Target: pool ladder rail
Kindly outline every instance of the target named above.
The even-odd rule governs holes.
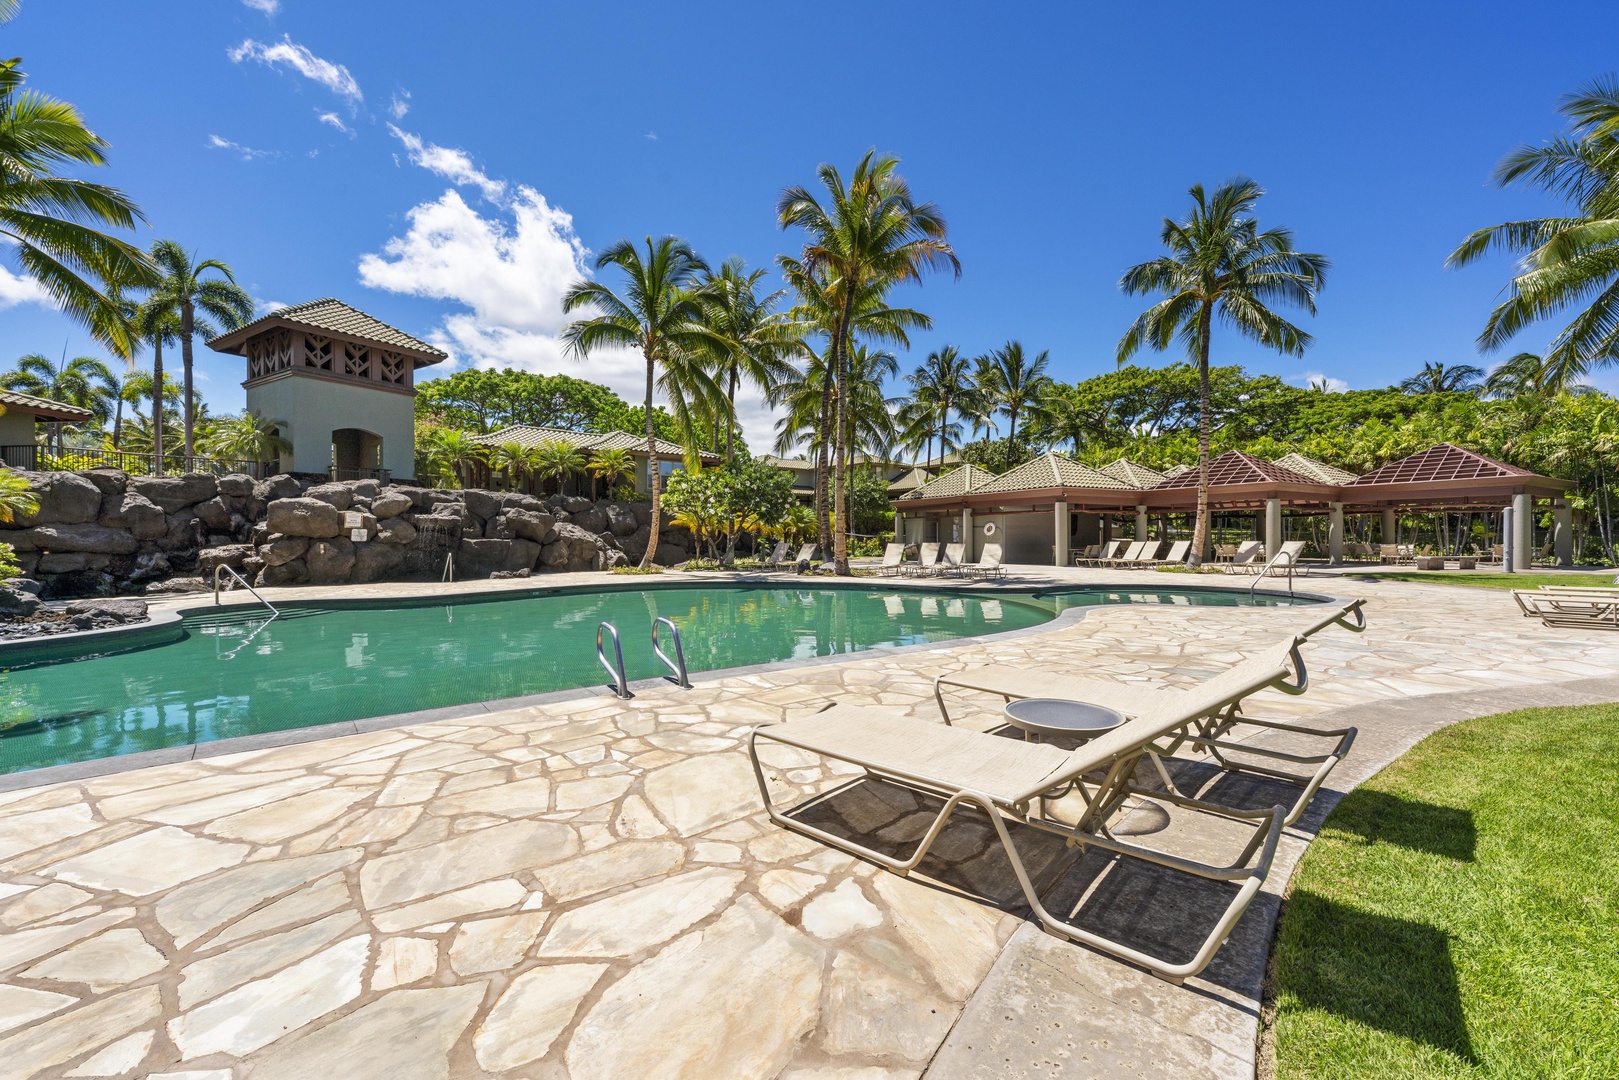
[[[672,676],[664,676],[682,688],[690,689],[691,685],[684,656],[682,640],[678,627],[667,617],[657,617],[652,624],[651,637],[653,653],[671,669]],[[619,632],[612,622],[602,621],[598,626],[596,638],[597,659],[612,680],[608,685],[617,697],[625,699],[633,696],[628,687]],[[670,633],[675,655],[672,659],[660,646],[659,624],[666,625]],[[609,633],[612,639],[613,657],[609,659],[605,650],[606,637]]]
[[[272,613],[272,618],[278,618],[282,613],[261,595],[244,577],[235,570],[227,565],[222,563],[215,566],[213,578],[213,590],[215,607],[220,605],[220,594],[223,575],[227,575],[232,578],[250,593]]]

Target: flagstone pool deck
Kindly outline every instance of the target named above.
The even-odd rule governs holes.
[[[0,793],[0,1077],[182,1077],[191,1080],[522,1077],[537,1080],[676,1077],[836,1080],[1012,1076],[1252,1077],[1261,979],[1284,878],[1339,794],[1445,722],[1529,704],[1619,700],[1619,635],[1546,628],[1522,617],[1505,591],[1311,578],[1298,587],[1367,597],[1368,632],[1326,629],[1306,647],[1312,687],[1299,699],[1266,691],[1249,711],[1362,729],[1351,756],[1286,842],[1268,886],[1206,973],[1178,987],[1034,928],[1004,896],[1003,862],[973,821],[956,824],[940,852],[971,897],[895,876],[774,826],[764,816],[742,742],[747,729],[850,700],[935,718],[932,677],[978,663],[1048,665],[1104,677],[1191,682],[1211,674],[1301,621],[1299,611],[1150,605],[1098,607],[1059,627],[906,652],[698,680],[695,689],[644,688],[629,702],[599,695],[166,764]],[[875,786],[846,797],[838,808],[848,827],[902,840],[922,816],[903,794]],[[796,802],[848,779],[848,772],[784,747],[763,750],[776,798]],[[1014,568],[1009,585],[1071,583],[1160,588],[1248,583],[1133,572]],[[960,723],[986,729],[998,723],[999,700],[975,696]],[[1174,899],[1148,892],[1117,896],[1115,918]],[[374,586],[375,597],[437,592],[440,586]]]

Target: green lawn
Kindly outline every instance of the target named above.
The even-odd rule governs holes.
[[[1274,961],[1274,1074],[1278,1080],[1381,1077],[1619,1078],[1619,773],[1612,753],[1619,730],[1619,704],[1520,711],[1462,723],[1429,737],[1341,802],[1301,863],[1280,925]]]
[[[1402,581],[1502,589],[1537,589],[1544,585],[1591,587],[1608,587],[1614,584],[1615,573],[1611,571],[1590,574],[1565,572],[1561,573],[1503,573],[1392,571],[1387,572],[1354,576],[1356,580],[1377,581]]]

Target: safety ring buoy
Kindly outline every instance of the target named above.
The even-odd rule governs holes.
[[[986,537],[990,537],[994,536],[997,528],[996,524],[993,522],[986,522],[983,526],[983,533]]]

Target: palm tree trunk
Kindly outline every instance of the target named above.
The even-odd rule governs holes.
[[[831,536],[828,512],[829,453],[833,442],[831,428],[832,421],[833,379],[832,367],[828,364],[823,389],[818,431],[815,502],[818,536],[818,545],[823,557],[831,546]]]
[[[191,301],[182,302],[181,323],[181,342],[183,370],[184,426],[184,466],[182,471],[191,471],[191,458],[194,452],[194,427],[195,415],[193,385],[193,349],[194,311]]]
[[[160,477],[163,475],[163,387],[164,379],[162,353],[162,341],[160,335],[154,338],[154,360],[152,389],[153,413],[151,429],[153,438],[153,466],[152,475]]]
[[[121,442],[121,432],[123,396],[123,388],[120,386],[115,406],[115,417],[112,438],[114,451],[119,451]]]
[[[1199,320],[1199,430],[1198,441],[1199,453],[1196,521],[1193,542],[1188,565],[1195,569],[1202,563],[1209,533],[1209,487],[1210,429],[1209,337],[1212,320],[1212,304],[1204,302]]]
[[[850,332],[855,294],[860,283],[853,277],[846,285],[843,307],[837,328],[835,354],[838,391],[837,402],[836,441],[833,462],[835,484],[834,513],[837,529],[834,539],[834,573],[840,576],[849,575],[848,554],[849,523],[847,519],[848,501],[845,486],[845,476],[848,465],[851,414],[848,381],[849,376]]]
[[[644,349],[646,362],[645,426],[648,455],[648,482],[651,505],[651,515],[647,547],[639,566],[644,570],[653,564],[659,541],[661,519],[660,474],[656,449],[655,430],[653,417],[655,364],[652,348],[648,347]]]

